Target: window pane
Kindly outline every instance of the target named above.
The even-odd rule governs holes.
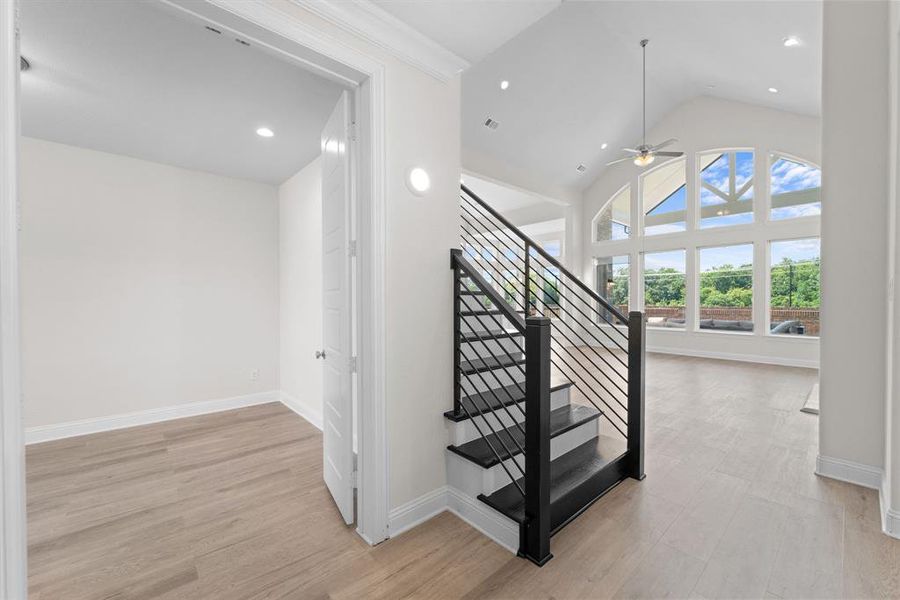
[[[644,296],[645,312],[648,326],[683,328],[685,323],[685,290],[686,286],[685,255],[684,250],[644,254]]]
[[[770,272],[771,295],[770,300],[770,333],[782,335],[796,335],[819,336],[820,284],[820,242],[818,238],[808,239],[772,242],[770,248],[771,259]]]
[[[701,154],[698,166],[700,170],[700,225],[705,228],[753,223],[753,173],[754,153],[750,151],[733,151],[729,152],[713,152]]]
[[[626,186],[618,192],[596,216],[594,222],[595,241],[604,241],[626,239],[630,236],[631,228],[630,186]]]
[[[770,158],[771,196],[771,219],[776,220],[806,216],[819,215],[821,211],[821,171],[817,168],[798,161],[773,154]]]
[[[684,231],[686,227],[686,185],[685,162],[682,158],[665,164],[643,175],[641,182],[642,209],[644,213],[644,235],[653,235]]]
[[[700,249],[700,283],[699,287],[700,313],[699,329],[723,331],[752,332],[753,244]]]
[[[627,315],[629,308],[630,268],[630,258],[627,254],[623,256],[603,257],[595,259],[595,274],[596,290],[598,294],[609,302],[622,313]],[[615,322],[611,314],[607,311],[600,309],[607,322]],[[598,317],[599,322],[604,322],[602,318]]]

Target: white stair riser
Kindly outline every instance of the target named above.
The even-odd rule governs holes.
[[[504,358],[508,355],[513,356],[521,355],[524,349],[524,338],[520,336],[512,338],[508,337],[493,339],[489,338],[487,333],[479,332],[482,336],[482,340],[474,340],[470,342],[464,342],[460,344],[460,348],[462,356],[462,360],[469,360],[475,358],[493,356]]]
[[[471,295],[464,295],[460,297],[461,303],[461,310],[464,312],[468,310],[493,310],[497,308],[492,304],[486,306],[485,303],[490,299],[485,295],[479,295],[475,296]],[[486,316],[484,318],[486,323],[487,322],[492,320],[490,316]]]
[[[476,392],[480,392],[513,385],[518,382],[524,390],[525,376],[523,363],[521,371],[517,366],[513,365],[506,368],[498,368],[478,373],[473,373],[466,375],[461,375],[461,383],[463,395],[468,395]]]
[[[449,429],[451,444],[458,446],[481,437],[471,419],[458,422],[446,421]],[[524,414],[515,405],[507,406],[508,412],[501,408],[493,413],[485,415],[491,425],[495,430],[504,429],[513,426],[514,422],[524,423]],[[570,387],[566,387],[551,392],[551,411],[567,406],[570,400],[569,393]],[[477,424],[484,432],[488,433],[487,426],[481,417],[476,416]],[[520,403],[524,410],[524,402]]]
[[[489,469],[485,469],[466,459],[446,449],[446,455],[448,484],[464,493],[476,498],[478,494],[488,495],[512,482],[501,464],[495,465]],[[551,461],[598,436],[598,420],[594,419],[556,437],[551,440]],[[521,477],[521,472],[513,463],[514,459],[524,468],[524,456],[520,454],[513,459],[507,459],[503,465],[517,478]]]

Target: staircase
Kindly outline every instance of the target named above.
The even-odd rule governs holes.
[[[447,457],[448,484],[460,493],[478,500],[519,529],[518,554],[541,566],[551,558],[550,538],[626,477],[643,479],[644,381],[644,322],[640,311],[624,315],[568,271],[559,262],[466,187],[461,187],[462,249],[450,250],[454,281],[454,350],[455,372],[453,409],[445,413],[451,436]]]

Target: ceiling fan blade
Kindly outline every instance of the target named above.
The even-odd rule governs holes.
[[[657,150],[668,146],[677,142],[679,140],[676,138],[672,138],[665,141],[650,148],[651,151]]]
[[[625,157],[613,161],[611,162],[606,163],[606,166],[609,166],[624,162],[630,161],[634,160],[634,157]]]
[[[662,151],[664,152],[653,152],[653,154],[657,156],[668,157],[679,157],[684,155],[684,152],[668,152]]]
[[[622,148],[622,152],[623,151],[635,154],[640,154],[641,152],[640,150],[631,148]]]

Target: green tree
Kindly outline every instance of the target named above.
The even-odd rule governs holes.
[[[736,267],[726,264],[711,269],[700,274],[700,305],[708,307],[748,307],[752,305],[752,265],[747,264]]]
[[[772,307],[789,308],[820,308],[820,259],[797,261],[785,257],[781,262],[771,268],[771,303]]]
[[[685,306],[685,275],[674,268],[667,267],[658,269],[645,271],[645,305],[650,306]]]

